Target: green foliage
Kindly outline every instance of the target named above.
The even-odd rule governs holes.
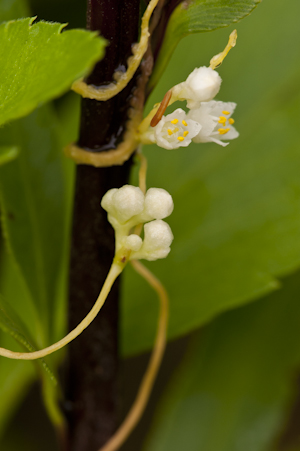
[[[65,168],[62,164],[62,131],[51,108],[45,107],[26,118],[0,130],[0,165],[7,163],[4,170],[0,172],[0,196],[2,219],[2,227],[9,255],[3,255],[1,292],[5,300],[15,307],[30,332],[31,338],[27,340],[28,334],[19,325],[2,315],[1,328],[10,334],[29,350],[33,350],[32,342],[36,342],[39,347],[44,347],[62,336],[65,325],[65,304],[66,268],[68,240],[66,236],[66,213],[71,208],[66,208],[65,185]],[[104,41],[92,33],[81,30],[61,32],[63,25],[43,22],[32,25],[32,18],[1,24],[0,29],[1,57],[0,120],[1,124],[29,113],[40,104],[64,92],[74,80],[86,74],[103,53]],[[0,373],[1,389],[0,434],[23,397],[27,386],[37,374],[33,371],[36,366],[29,362],[19,362],[1,358]],[[45,404],[52,421],[56,424],[62,421],[57,408],[57,392],[51,384],[49,376],[45,374],[43,388]],[[26,2],[2,1],[0,5],[0,21],[28,14]],[[16,350],[16,344],[7,336],[1,336],[1,346]],[[60,357],[60,353],[48,359],[56,365]],[[70,48],[76,48],[76,52],[70,52]],[[49,368],[42,362],[45,369],[49,372]]]
[[[30,15],[29,8],[26,0],[0,0],[0,22],[4,21],[13,20],[11,19],[26,17]]]
[[[17,144],[21,151],[17,159],[0,168],[0,197],[2,217],[2,226],[9,254],[4,255],[1,290],[4,299],[11,304],[22,319],[28,329],[35,347],[41,348],[61,338],[65,325],[65,317],[61,318],[66,301],[65,292],[66,281],[61,281],[61,274],[66,280],[66,257],[68,242],[66,235],[65,210],[66,206],[60,135],[60,129],[53,111],[49,106],[44,106],[25,118],[14,122],[0,131],[0,143],[8,145],[13,142]],[[12,362],[6,363],[6,359],[1,358],[5,363],[0,365],[0,381],[3,377],[3,389],[5,393],[0,392],[4,407],[10,405],[11,414],[21,399],[22,391],[33,377],[30,362]],[[50,408],[49,415],[56,417],[54,405],[57,394],[49,384],[44,376],[46,406]],[[20,368],[18,374],[20,390],[7,390],[6,377],[10,377],[7,366],[13,374],[15,366]],[[47,359],[54,368],[57,364],[61,354],[55,355]],[[15,349],[14,343],[1,341],[2,346]]]
[[[187,359],[183,362],[180,372],[172,381],[171,386],[165,396],[147,445],[145,451],[182,450],[197,451],[201,449],[208,451],[264,451],[272,449],[272,443],[285,418],[286,400],[291,393],[289,384],[293,380],[288,377],[300,360],[299,336],[300,318],[299,292],[300,288],[299,273],[283,281],[283,287],[280,291],[269,296],[256,303],[223,315],[199,334]]]
[[[19,148],[15,146],[1,146],[0,149],[0,166],[16,158],[19,152]]]
[[[49,340],[49,329],[52,316],[53,304],[57,288],[57,280],[64,250],[64,211],[65,207],[64,186],[61,149],[55,117],[51,109],[45,107],[39,109],[30,116],[3,129],[0,138],[2,142],[17,142],[22,151],[17,159],[0,169],[0,189],[3,231],[10,251],[25,281],[33,303],[43,336],[43,344]]]
[[[12,336],[22,347],[22,351],[26,350],[30,352],[35,351],[37,348],[33,344],[33,340],[31,337],[22,321],[14,310],[13,307],[0,297],[0,329]],[[53,383],[56,385],[56,380],[53,374],[43,359],[39,359],[38,361],[51,378]]]
[[[105,41],[92,33],[82,30],[72,30],[61,33],[65,25],[54,23],[40,22],[32,24],[34,17],[0,24],[0,58],[1,62],[0,73],[0,125],[28,114],[41,103],[58,96],[70,88],[72,82],[86,74],[97,60],[103,55]],[[71,48],[77,51],[71,52]]]
[[[168,23],[166,32],[155,68],[151,77],[150,84],[151,88],[155,87],[166,67],[173,52],[182,38],[190,34],[195,33],[211,31],[228,26],[239,21],[251,13],[253,10],[262,0],[189,0],[180,2],[173,12]]]
[[[283,417],[284,406],[288,396],[287,375],[299,362],[298,337],[300,313],[296,298],[300,288],[296,276],[285,280],[282,289],[248,306],[242,306],[280,287],[276,278],[289,273],[300,265],[300,196],[298,134],[300,92],[298,88],[300,69],[298,58],[299,40],[294,40],[298,33],[299,1],[291,0],[289,8],[282,8],[280,0],[273,0],[272,7],[265,1],[260,7],[260,12],[245,21],[238,31],[239,41],[219,70],[224,82],[218,99],[237,101],[236,125],[242,136],[225,149],[212,145],[199,145],[170,152],[150,146],[145,151],[149,161],[148,186],[165,187],[174,196],[175,210],[169,221],[175,236],[170,256],[165,261],[150,263],[150,267],[166,285],[171,298],[170,339],[189,332],[227,310],[240,309],[225,314],[206,327],[205,334],[195,345],[163,402],[162,414],[146,449],[152,451],[183,449],[213,451],[246,450],[265,451]],[[1,256],[1,294],[22,319],[35,346],[42,347],[62,338],[66,320],[65,310],[69,229],[74,165],[62,161],[62,145],[75,138],[78,125],[78,99],[73,95],[59,105],[59,123],[54,109],[48,105],[0,130],[0,199],[5,248]],[[63,25],[43,22],[32,24],[31,18],[0,25],[1,62],[0,75],[0,123],[4,124],[29,113],[39,105],[66,91],[75,79],[86,74],[103,52],[104,42],[92,33],[76,30],[61,32]],[[178,42],[186,35],[227,26],[249,14],[258,2],[253,0],[194,1],[181,3],[173,13],[151,83],[155,85]],[[156,324],[157,302],[151,289],[128,267],[125,275],[121,340],[123,353],[127,355],[151,348]],[[184,80],[195,66],[208,65],[210,58],[224,48],[231,30],[222,30],[213,34],[190,36],[182,41],[149,104],[159,101],[171,86]],[[0,433],[6,425],[29,385],[37,376],[32,363],[0,360]],[[0,0],[0,21],[29,13],[24,1]],[[57,391],[44,383],[44,399],[54,424],[61,421],[57,410]],[[0,316],[0,327],[29,345],[21,326]],[[1,333],[1,346],[13,349],[17,346],[8,334]],[[61,355],[55,355],[49,360],[56,367]],[[283,41],[278,31],[287,22]],[[35,449],[27,440],[23,448]]]
[[[14,361],[7,359],[1,358],[0,377],[0,394],[1,398],[0,409],[0,440],[14,412],[22,401],[30,385],[36,376],[36,372],[33,363],[29,362]],[[1,342],[1,346],[10,348],[15,341],[10,337],[6,337],[4,333],[0,334]]]
[[[230,53],[219,70],[223,83],[217,98],[226,101],[236,101],[238,105],[235,115],[236,126],[241,135],[224,149],[213,144],[193,145],[186,149],[168,151],[151,146],[144,149],[149,161],[148,186],[163,187],[173,194],[175,209],[169,221],[175,237],[171,252],[165,261],[153,263],[149,266],[165,284],[170,294],[171,306],[169,337],[176,337],[200,326],[222,311],[256,299],[277,287],[276,277],[288,273],[298,267],[300,262],[300,219],[299,200],[300,194],[298,130],[300,93],[298,88],[300,72],[299,60],[295,56],[300,49],[300,41],[294,39],[298,34],[299,1],[293,0],[291,8],[283,10],[279,0],[273,2],[271,10],[267,2],[261,4],[258,12],[244,21],[238,32],[239,38],[236,46]],[[122,334],[122,346],[125,356],[150,348],[153,340],[157,318],[156,298],[145,283],[129,269],[125,277]],[[212,34],[190,36],[182,42],[157,90],[150,99],[150,105],[161,99],[166,91],[178,82],[183,81],[194,67],[208,63],[211,57],[224,47],[230,30],[220,30]],[[288,24],[283,40],[277,31],[281,21]],[[194,49],[199,49],[199,56],[196,62]]]
[[[0,407],[0,436],[3,434],[4,430],[15,410],[21,402],[30,384],[37,376],[36,370],[33,362],[25,362],[12,360],[1,357],[0,366],[0,396],[1,400]],[[27,293],[20,275],[7,252],[1,255],[1,272],[0,276],[1,288],[1,295],[14,309],[18,314],[27,329],[33,329],[29,326],[33,316],[30,299]],[[0,331],[1,347],[5,348],[24,351],[9,334]]]

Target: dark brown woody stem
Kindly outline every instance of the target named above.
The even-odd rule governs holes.
[[[69,439],[68,450],[73,451],[96,451],[104,444],[117,428],[119,421],[118,354],[119,282],[117,281],[99,315],[89,327],[69,347],[66,396],[67,417],[69,428]],[[106,212],[100,208],[100,200],[108,189],[128,184],[130,161],[124,165],[99,169],[83,165],[77,167],[74,205],[70,268],[69,323],[69,329],[73,329],[89,311],[97,298],[114,256],[114,233],[106,217]],[[113,81],[114,70],[125,70],[127,58],[131,55],[131,45],[138,40],[139,8],[139,0],[88,0],[87,27],[92,30],[99,30],[100,34],[109,42],[104,59],[96,65],[87,82],[98,86]],[[80,129],[79,146],[98,152],[114,147],[121,141],[124,130],[133,89],[135,85],[135,79],[118,95],[105,103],[83,98]]]

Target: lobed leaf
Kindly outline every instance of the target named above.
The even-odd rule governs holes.
[[[27,115],[40,104],[58,96],[70,88],[73,81],[85,75],[102,56],[105,44],[104,40],[98,37],[93,33],[82,30],[61,31],[66,25],[55,23],[40,22],[32,24],[35,18],[27,18],[0,24],[0,31],[0,125],[17,118]]]

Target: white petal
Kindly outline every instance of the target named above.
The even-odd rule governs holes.
[[[156,127],[154,127],[155,131],[156,141],[158,146],[168,149],[173,149],[181,147],[186,147],[191,143],[191,139],[198,134],[201,128],[201,125],[195,121],[187,118],[185,111],[179,108],[172,113],[168,115],[163,117]]]
[[[224,102],[211,100],[210,102],[204,102],[198,107],[189,111],[187,117],[195,120],[203,126],[197,136],[193,138],[193,141],[197,143],[204,142],[215,142],[220,145],[225,146],[229,143],[223,143],[223,140],[233,139],[239,136],[239,134],[229,121],[231,115],[235,109],[236,104],[232,102]],[[222,134],[217,131],[223,128],[229,129],[227,133]],[[219,121],[223,119],[225,123]]]

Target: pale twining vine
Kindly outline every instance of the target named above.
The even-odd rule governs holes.
[[[115,281],[129,261],[140,275],[151,285],[158,295],[160,302],[160,312],[157,333],[153,352],[135,401],[123,423],[101,451],[112,451],[119,448],[139,420],[147,402],[161,361],[165,346],[168,316],[168,297],[162,283],[138,261],[144,259],[151,261],[164,258],[169,254],[173,236],[170,226],[164,221],[172,212],[174,207],[171,195],[162,188],[149,188],[146,192],[146,180],[147,162],[140,149],[137,154],[140,160],[139,187],[129,185],[111,189],[102,198],[101,205],[108,215],[108,219],[115,232],[115,255],[110,269],[95,304],[83,320],[69,333],[59,341],[43,349],[32,352],[15,352],[0,347],[0,355],[11,359],[24,360],[32,360],[44,357],[60,349],[73,340],[87,328],[100,311]],[[214,142],[224,147],[229,143],[223,141],[238,137],[232,116],[237,104],[213,100],[220,90],[222,80],[215,69],[220,65],[231,48],[235,46],[237,34],[235,30],[230,36],[229,41],[223,52],[213,57],[210,62],[210,66],[197,68],[187,77],[186,81],[176,85],[167,92],[162,102],[155,105],[147,117],[143,118],[142,108],[138,109],[131,108],[124,138],[117,148],[100,153],[90,152],[74,144],[68,145],[65,149],[65,154],[79,164],[88,164],[97,167],[106,167],[114,165],[122,165],[136,150],[140,144],[155,144],[169,150],[187,146],[192,142],[199,143]],[[129,58],[127,72],[114,74],[116,82],[104,87],[93,87],[80,80],[73,84],[73,90],[85,97],[101,101],[105,101],[115,96],[125,88],[136,72],[147,49],[149,40],[149,20],[159,0],[151,0],[142,19],[140,41],[133,48],[133,56]],[[185,101],[188,111],[178,108],[170,114],[164,115],[168,107],[176,101]],[[145,233],[141,239],[142,228]]]
[[[101,206],[108,212],[108,219],[115,231],[115,257],[104,284],[92,309],[79,325],[62,339],[56,343],[39,351],[28,353],[15,352],[0,348],[0,355],[13,359],[30,360],[44,357],[60,349],[77,337],[93,320],[101,309],[114,282],[129,261],[142,259],[153,260],[164,258],[168,255],[173,237],[171,230],[167,223],[161,220],[171,215],[173,208],[172,196],[163,189],[157,188],[150,188],[145,194],[146,166],[145,157],[140,153],[141,162],[140,181],[142,188],[126,185],[119,189],[110,189],[102,199]],[[216,101],[212,100],[219,91],[222,79],[214,68],[220,65],[230,49],[235,46],[237,35],[235,29],[231,34],[225,50],[212,58],[210,67],[204,67],[196,68],[188,77],[186,81],[175,86],[167,93],[168,101],[155,106],[145,119],[141,122],[136,132],[139,142],[145,144],[155,143],[166,149],[172,149],[180,147],[186,147],[193,141],[197,143],[206,142],[214,142],[223,146],[229,144],[222,141],[223,136],[230,140],[238,137],[238,133],[233,126],[234,120],[231,116],[236,106],[236,103]],[[177,100],[187,101],[188,113],[181,109],[177,109],[167,116],[163,115],[168,105]],[[132,229],[144,223],[144,241],[137,233],[131,233]]]

